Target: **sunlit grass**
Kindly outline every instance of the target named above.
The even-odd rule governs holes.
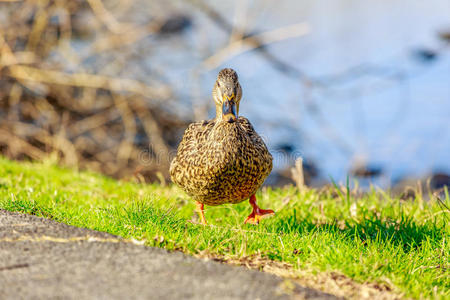
[[[262,208],[273,208],[277,213],[275,217],[264,220],[259,226],[243,225],[245,218],[250,212],[250,206],[246,203],[206,208],[206,217],[211,226],[201,226],[190,221],[194,213],[194,203],[180,190],[174,186],[144,185],[115,180],[91,173],[62,169],[49,164],[16,163],[0,158],[0,208],[46,217],[72,225],[108,232],[127,238],[145,240],[146,244],[193,254],[205,252],[222,257],[239,258],[257,254],[273,260],[291,264],[295,270],[332,271],[339,272],[359,282],[369,282],[382,284],[403,295],[418,298],[450,298],[449,241],[448,210],[436,201],[404,201],[389,197],[387,193],[373,191],[357,198],[331,190],[320,192],[312,188],[298,192],[296,188],[267,189],[257,194],[258,202]],[[450,206],[448,192],[443,205]]]

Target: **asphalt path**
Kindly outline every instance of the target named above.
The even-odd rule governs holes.
[[[143,246],[106,233],[70,226],[39,217],[0,210],[0,299],[262,299],[338,299],[334,296],[312,289],[303,287],[289,279],[280,278],[274,275],[253,270],[195,258],[179,252],[169,252],[163,249]]]

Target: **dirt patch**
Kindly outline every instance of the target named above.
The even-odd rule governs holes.
[[[208,259],[237,266],[244,266],[250,269],[255,269],[282,277],[292,279],[304,286],[319,290],[339,297],[343,297],[347,299],[380,299],[384,300],[403,299],[404,295],[394,290],[393,285],[389,285],[380,283],[370,283],[372,282],[359,283],[348,277],[337,272],[314,272],[310,270],[304,270],[296,269],[289,263],[274,261],[259,254],[255,254],[239,258],[227,257],[223,255],[217,255],[203,251],[195,255],[198,258]]]

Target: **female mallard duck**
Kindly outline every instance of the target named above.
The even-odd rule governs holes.
[[[272,157],[262,139],[255,131],[249,120],[243,117],[238,117],[239,105],[242,95],[242,91],[237,74],[234,70],[227,68],[220,71],[214,86],[212,95],[216,106],[216,117],[212,120],[192,123],[186,130],[179,146],[177,154],[170,167],[171,179],[192,197],[196,200],[197,206],[202,224],[206,224],[203,209],[205,205],[218,205],[228,203],[239,203],[248,198],[253,210],[244,223],[258,224],[262,216],[274,214],[274,210],[264,210],[259,208],[256,203],[255,193],[262,184],[272,170]]]

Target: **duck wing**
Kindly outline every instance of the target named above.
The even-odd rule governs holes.
[[[203,152],[207,141],[208,136],[214,126],[214,120],[204,121],[191,123],[185,131],[182,139],[178,147],[177,153],[176,157],[172,160],[169,171],[172,181],[178,185],[185,186],[192,166],[198,165],[198,160]]]
[[[271,159],[272,157],[268,150],[266,145],[261,137],[255,130],[254,128],[248,119],[244,117],[239,117],[239,123],[243,129],[248,135],[252,142],[252,144],[256,146],[261,148],[261,150],[265,150],[270,157]]]

